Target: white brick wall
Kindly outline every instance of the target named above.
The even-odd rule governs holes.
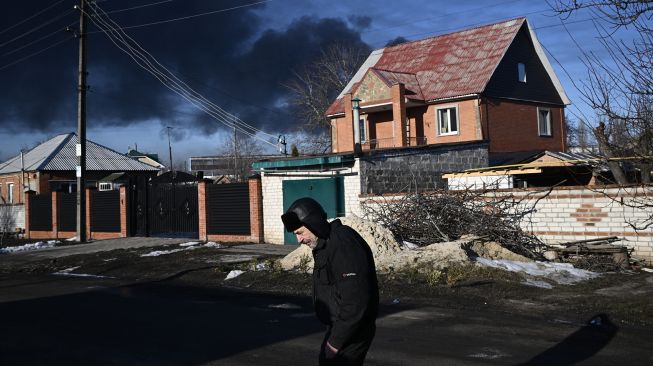
[[[641,188],[612,188],[597,190],[593,190],[581,188],[567,189],[560,188],[552,191],[550,195],[540,200],[536,207],[537,211],[524,221],[523,228],[534,233],[543,241],[549,243],[554,243],[590,239],[609,236],[616,236],[623,239],[617,243],[634,249],[633,256],[653,264],[653,227],[636,231],[629,224],[640,220],[649,218],[653,213],[653,190],[649,189],[645,191]],[[515,191],[510,193],[520,196],[531,195],[530,199],[526,201],[525,205],[534,204],[536,197],[542,197],[541,193],[535,194]],[[640,207],[629,207],[629,204]],[[649,207],[642,206],[647,203]]]
[[[10,227],[6,228],[9,231],[14,231],[18,228],[25,229],[25,223],[24,204],[15,204],[13,205],[1,205],[0,210],[7,210],[8,212],[7,214],[11,217],[7,223]],[[0,227],[0,232],[5,229],[5,228]],[[0,213],[1,215],[5,213]]]
[[[290,172],[282,174],[261,172],[262,180],[264,235],[264,239],[266,243],[279,244],[284,244],[284,228],[280,218],[283,213],[283,197],[282,182],[285,180],[290,180],[313,179],[322,177],[327,178],[338,176],[340,175],[344,176],[344,190],[345,212],[346,216],[355,215],[360,215],[360,206],[359,201],[360,187],[359,165],[358,158],[353,167],[345,170],[321,172]]]
[[[536,211],[526,218],[522,223],[523,229],[533,233],[546,243],[555,243],[598,238],[599,237],[616,236],[622,239],[618,244],[633,248],[633,257],[653,263],[653,226],[644,230],[636,231],[628,224],[634,220],[649,218],[653,212],[653,188],[644,193],[642,190],[615,188],[596,191],[580,188],[571,189],[559,188],[546,195],[548,192],[525,191],[519,190],[498,192],[499,195],[512,194],[519,198],[524,199],[522,208],[530,207],[537,202]],[[389,202],[394,198],[390,196],[382,197],[361,197],[360,202]],[[635,200],[639,200],[634,205],[649,204],[649,208],[635,208],[627,206]]]

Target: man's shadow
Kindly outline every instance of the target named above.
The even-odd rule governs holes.
[[[597,353],[611,341],[618,331],[619,328],[611,322],[606,314],[598,314],[590,319],[585,326],[582,327],[559,343],[536,356],[525,363],[517,364],[521,366],[552,365],[562,366],[569,365],[573,365],[584,360],[588,359]]]

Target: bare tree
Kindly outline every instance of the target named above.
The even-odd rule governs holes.
[[[313,143],[321,146],[316,146],[315,150],[327,150],[330,146],[330,137],[329,132],[330,122],[325,113],[337,96],[345,87],[364,61],[369,53],[369,49],[361,44],[353,45],[335,44],[321,51],[321,56],[312,63],[299,70],[294,71],[294,78],[285,84],[292,94],[291,103],[300,119],[304,121],[304,131],[317,137]]]
[[[617,183],[622,184],[635,183],[634,178],[624,173],[622,160],[626,158],[640,169],[640,183],[650,183],[651,156],[653,155],[653,122],[650,104],[653,100],[653,31],[650,26],[650,19],[653,14],[653,1],[643,0],[555,0],[550,5],[563,19],[578,11],[587,10],[596,16],[595,26],[601,42],[608,55],[606,60],[591,52],[584,54],[583,61],[587,69],[587,79],[576,86],[583,99],[591,106],[602,119],[593,131],[600,149],[608,159],[608,164]],[[638,36],[632,42],[626,42],[616,38],[616,31],[626,27],[636,29]]]
[[[246,181],[251,174],[252,170],[252,163],[259,159],[257,156],[262,154],[262,150],[259,143],[257,143],[252,137],[245,137],[234,133],[230,139],[219,148],[219,154],[229,158],[229,170],[235,181],[241,182]]]

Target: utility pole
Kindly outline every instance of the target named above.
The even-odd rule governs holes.
[[[169,126],[167,126],[167,127],[168,140],[169,146],[169,151],[170,171],[173,171],[172,150],[171,148],[170,131],[173,127]]]
[[[239,181],[238,173],[237,156],[237,133],[235,124],[234,123],[234,128],[233,133],[234,131],[233,140],[233,145],[234,151],[233,149],[234,163],[234,177],[235,181]]]
[[[85,191],[86,157],[86,90],[87,90],[86,77],[86,10],[85,6],[86,0],[80,0],[79,11],[80,9],[79,34],[79,64],[78,87],[78,108],[77,135],[78,141],[76,146],[77,164],[76,168],[77,188],[77,208],[76,213],[77,233],[77,239],[80,244],[86,241],[86,206]]]

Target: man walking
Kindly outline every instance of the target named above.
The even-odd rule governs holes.
[[[294,202],[281,218],[287,231],[295,233],[299,243],[311,247],[314,259],[313,282],[313,297],[316,314],[319,320],[328,326],[319,357],[319,365],[362,365],[375,334],[379,299],[378,287],[373,256],[367,243],[355,230],[343,224],[337,219],[329,223],[326,219],[326,213],[320,204],[311,198],[301,198]]]

